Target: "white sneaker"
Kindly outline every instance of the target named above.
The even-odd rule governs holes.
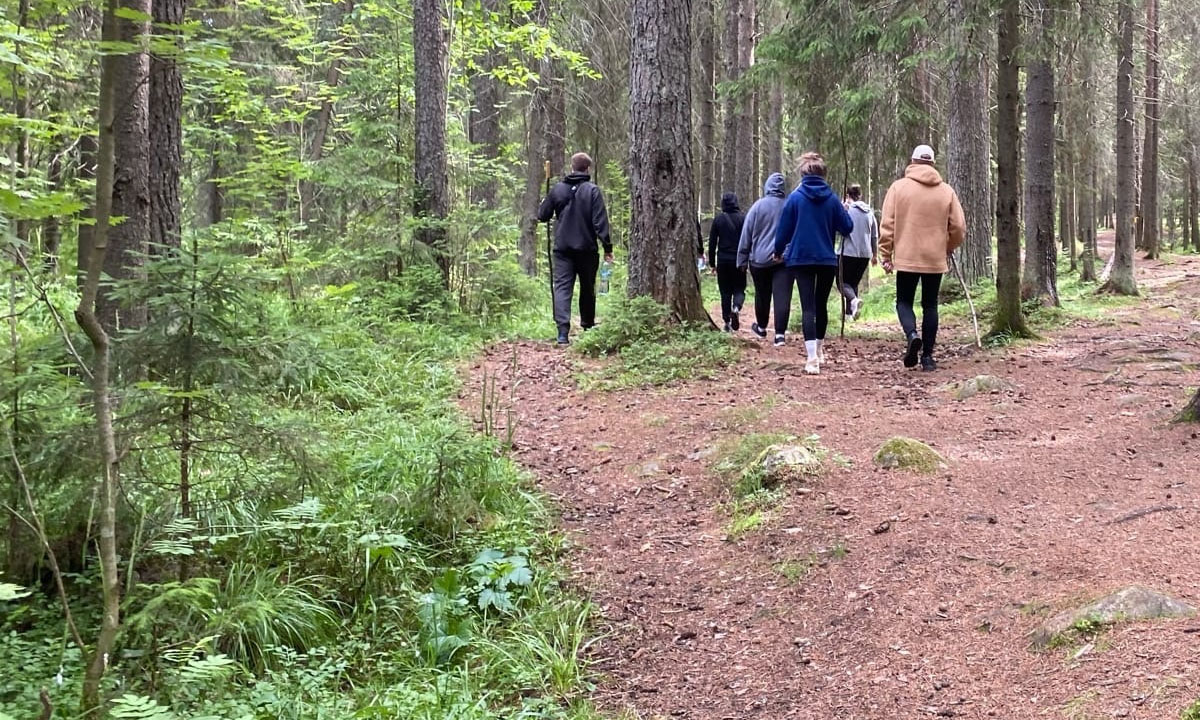
[[[810,340],[805,342],[807,358],[804,370],[805,374],[815,375],[820,373],[820,340]]]
[[[860,313],[862,302],[860,298],[856,297],[851,300],[850,305],[851,312],[849,313],[849,317],[854,320],[856,320]]]
[[[820,375],[820,364],[815,358],[811,358],[806,361],[804,368],[804,373],[811,375]]]
[[[824,351],[823,340],[816,340],[816,358],[818,363],[822,364],[826,363],[826,357]]]

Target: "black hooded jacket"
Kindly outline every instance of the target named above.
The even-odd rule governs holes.
[[[722,197],[722,212],[715,216],[712,222],[709,238],[708,251],[709,266],[732,265],[736,263],[738,246],[744,221],[744,216],[739,207],[735,193],[725,193]]]
[[[591,182],[589,174],[572,172],[552,188],[549,194],[542,202],[538,212],[538,221],[547,222],[556,216],[555,233],[555,251],[598,251],[598,242],[603,245],[606,254],[612,253],[608,216],[603,196],[599,188]]]

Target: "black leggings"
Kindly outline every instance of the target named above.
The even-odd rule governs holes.
[[[805,341],[824,339],[828,322],[828,299],[837,275],[837,267],[832,265],[802,265],[782,269],[776,275],[774,286],[775,320],[775,331],[777,335],[785,334],[789,321],[793,283],[798,287],[802,309],[803,331]]]
[[[938,328],[938,300],[941,281],[943,277],[941,273],[917,273],[902,271],[896,271],[896,307],[898,316],[906,338],[911,337],[916,331],[916,320],[914,308],[915,295],[919,283],[921,287],[922,325],[922,354],[932,356]]]
[[[843,314],[850,314],[850,301],[857,297],[857,289],[869,266],[870,259],[841,255],[842,281],[840,292],[843,298]]]
[[[717,279],[721,298],[722,320],[728,323],[735,308],[739,313],[745,299],[745,292],[747,283],[745,271],[736,267],[733,262],[719,262],[716,269]]]
[[[759,267],[751,265],[750,272],[754,284],[755,296],[755,312],[757,325],[765,331],[768,326],[774,283],[776,278],[785,268],[779,264]]]

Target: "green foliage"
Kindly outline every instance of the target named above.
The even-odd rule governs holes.
[[[668,323],[668,310],[647,296],[612,302],[601,323],[581,336],[574,346],[577,351],[589,357],[616,356],[616,364],[590,368],[581,374],[580,383],[587,388],[611,390],[666,384],[679,380],[712,378],[738,358],[738,349],[729,337],[706,328],[690,326],[673,326]]]
[[[1180,720],[1200,720],[1200,699],[1196,700],[1181,710]]]

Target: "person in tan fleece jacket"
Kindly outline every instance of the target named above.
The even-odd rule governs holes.
[[[954,189],[944,182],[934,166],[934,152],[927,144],[915,148],[904,176],[891,185],[883,203],[879,250],[881,264],[887,273],[896,272],[896,309],[906,340],[906,351],[902,359],[905,367],[915,367],[919,356],[922,370],[931,371],[937,369],[933,355],[938,327],[938,296],[943,275],[948,271],[948,256],[964,242],[965,220],[961,204]],[[922,331],[917,333],[914,303],[918,284],[922,292]]]

